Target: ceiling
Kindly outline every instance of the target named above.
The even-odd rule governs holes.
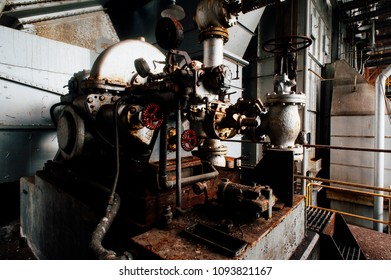
[[[357,60],[359,64],[362,64],[364,73],[369,80],[373,80],[381,71],[391,63],[391,0],[339,0],[338,4],[342,14],[342,19],[348,26],[352,37],[347,39],[351,40],[355,43],[357,50]]]

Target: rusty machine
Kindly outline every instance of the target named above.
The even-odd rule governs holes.
[[[295,197],[293,189],[293,162],[301,157],[302,146],[297,141],[300,130],[299,109],[305,105],[305,95],[291,90],[295,85],[295,51],[311,45],[311,40],[301,36],[276,39],[267,44],[264,49],[282,54],[281,72],[275,75],[276,92],[269,95],[264,104],[259,98],[249,99],[241,98],[233,105],[228,97],[231,80],[231,70],[223,64],[223,47],[228,38],[228,28],[236,22],[238,15],[260,7],[274,1],[212,1],[200,0],[194,18],[199,30],[199,37],[204,49],[203,62],[192,60],[187,53],[179,48],[183,35],[182,25],[173,17],[162,17],[156,29],[157,42],[166,53],[142,40],[125,40],[110,47],[100,54],[90,70],[76,73],[69,82],[69,93],[50,109],[57,130],[59,151],[56,157],[46,163],[44,169],[37,173],[35,184],[50,185],[83,203],[82,209],[89,208],[85,213],[71,203],[64,206],[59,199],[50,206],[60,208],[53,219],[57,224],[64,224],[65,216],[77,216],[79,221],[70,223],[84,229],[83,237],[73,229],[61,230],[61,239],[54,242],[67,244],[67,249],[47,249],[48,245],[36,244],[43,258],[75,258],[69,247],[78,248],[77,258],[123,259],[130,258],[188,258],[174,249],[171,240],[189,245],[201,243],[208,248],[216,248],[215,258],[253,258],[259,248],[250,253],[246,253],[252,241],[245,239],[241,225],[246,225],[258,241],[272,228],[277,228],[279,222],[273,220],[289,214],[298,203],[302,206],[303,199]],[[264,157],[255,168],[244,168],[234,159],[227,159],[227,149],[222,142],[239,134],[256,143],[264,143]],[[293,220],[301,234],[294,234],[298,240],[288,240],[284,250],[293,251],[302,237],[304,229],[304,210]],[[170,255],[159,252],[158,245],[151,240],[172,248]],[[52,230],[47,230],[45,239],[50,240],[56,238]],[[34,232],[25,221],[25,234],[33,236]],[[234,232],[236,227],[242,232],[241,236]],[[287,258],[277,254],[270,258]],[[64,238],[67,230],[73,232]]]

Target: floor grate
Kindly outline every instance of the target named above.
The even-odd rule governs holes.
[[[310,207],[311,206],[307,207],[307,229],[320,233],[323,233],[324,230],[329,223],[332,217],[332,212],[326,210]]]

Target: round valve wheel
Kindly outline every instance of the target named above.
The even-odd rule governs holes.
[[[266,41],[263,45],[263,49],[265,52],[276,53],[286,53],[288,50],[292,52],[296,52],[300,50],[304,49],[308,47],[312,44],[312,39],[308,37],[299,35],[295,35],[297,36],[287,36],[276,38]]]
[[[144,126],[148,128],[153,130],[157,129],[162,125],[163,121],[163,114],[159,105],[154,103],[149,103],[151,104],[148,104],[142,109],[141,114],[141,121]]]
[[[190,129],[186,129],[182,134],[181,139],[181,144],[182,148],[186,151],[191,151],[197,146],[198,142],[195,131]]]

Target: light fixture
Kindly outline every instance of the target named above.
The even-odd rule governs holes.
[[[161,12],[161,16],[164,17],[169,17],[179,21],[180,20],[182,20],[185,16],[185,12],[183,8],[181,6],[177,5],[175,0],[172,0],[172,4],[168,5],[166,9]]]

